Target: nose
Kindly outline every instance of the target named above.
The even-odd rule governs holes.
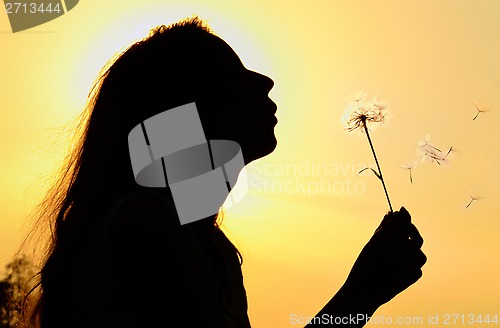
[[[274,85],[274,81],[272,79],[265,75],[255,72],[252,71],[252,77],[256,86],[257,86],[259,90],[263,90],[267,93],[272,89]]]
[[[274,81],[269,77],[264,75],[261,75],[261,76],[264,81],[265,86],[265,90],[268,92],[272,89],[274,85]]]

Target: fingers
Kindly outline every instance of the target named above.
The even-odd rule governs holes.
[[[413,284],[421,278],[423,274],[421,269],[417,269],[409,272],[405,275],[405,279],[404,279],[407,286],[409,286]]]
[[[416,255],[415,257],[415,261],[417,265],[421,268],[427,261],[427,258],[425,254],[420,250],[419,250]]]
[[[424,253],[420,250],[417,251],[412,254],[408,254],[409,256],[408,260],[411,264],[408,266],[407,279],[410,285],[411,284],[412,284],[422,277],[422,266],[426,263],[427,259],[427,258]]]
[[[387,213],[382,221],[382,222],[375,232],[375,234],[382,234],[387,239],[391,240],[406,243],[409,239],[415,248],[420,248],[423,244],[423,239],[420,234],[418,230],[411,222],[411,217],[407,210],[403,207],[401,207],[400,211]]]
[[[416,268],[420,268],[427,262],[427,258],[425,254],[419,249],[417,250],[413,249],[410,249],[406,250],[404,255],[405,259],[405,263],[406,261],[408,263],[410,267]]]
[[[376,233],[386,226],[389,225],[393,224],[393,222],[406,223],[411,223],[411,217],[408,211],[403,207],[401,207],[400,211],[393,212],[389,212],[386,214],[378,227],[375,232]]]
[[[376,288],[370,285],[374,282],[378,284],[374,293],[379,297],[381,305],[382,304],[419,280],[422,276],[422,267],[427,261],[427,257],[422,251],[423,239],[418,230],[411,221],[411,216],[405,208],[401,207],[400,211],[387,213],[381,223],[379,227],[361,253],[353,269],[353,277],[368,279],[369,283],[367,288]],[[364,276],[365,272],[369,272],[368,277]]]
[[[426,263],[427,259],[425,255],[421,250],[424,241],[415,225],[411,223],[411,216],[405,208],[401,207],[400,211],[386,214],[381,225],[373,237],[376,244],[382,249],[388,250],[390,252],[395,253],[400,262],[406,263],[408,269],[414,270],[419,269]]]
[[[420,234],[417,228],[412,224],[411,224],[407,226],[408,231],[409,239],[416,248],[421,248],[423,244],[423,239]]]
[[[427,258],[424,253],[420,250],[406,250],[400,249],[394,256],[392,259],[393,263],[392,269],[394,272],[396,281],[401,282],[401,286],[405,288],[416,282],[416,281],[422,277],[422,269],[421,269],[426,262]]]
[[[396,262],[403,266],[414,268],[421,268],[427,261],[427,257],[420,248],[416,248],[412,245],[407,243],[406,245],[402,245],[399,247],[395,247],[390,250],[386,250],[387,254],[392,254],[392,259]]]
[[[427,257],[419,247],[415,247],[415,243],[410,240],[409,239],[407,244],[399,249],[399,256],[395,259],[399,264],[397,265],[401,271],[402,276],[404,281],[408,284],[408,286],[414,283],[422,277],[422,271],[421,269],[427,261]]]

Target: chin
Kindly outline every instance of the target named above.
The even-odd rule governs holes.
[[[276,149],[277,145],[277,140],[274,136],[272,140],[260,141],[255,140],[250,146],[246,145],[246,146],[242,145],[242,151],[245,163],[248,164],[253,161],[259,159],[268,155],[272,153]]]

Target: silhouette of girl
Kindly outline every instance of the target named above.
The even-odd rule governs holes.
[[[90,95],[86,116],[81,125],[81,138],[70,155],[62,175],[43,203],[40,223],[51,226],[52,236],[49,251],[40,273],[39,296],[31,321],[42,328],[67,327],[250,327],[241,269],[242,256],[219,228],[217,215],[180,226],[169,188],[145,188],[137,184],[132,173],[127,140],[128,134],[134,126],[160,112],[191,102],[196,102],[206,139],[223,139],[236,141],[241,147],[245,164],[267,155],[275,149],[277,143],[274,134],[276,105],[267,96],[274,83],[270,78],[246,69],[230,46],[213,34],[199,18],[194,17],[169,26],[156,27],[147,38],[132,45],[112,62],[102,73]],[[423,240],[411,223],[409,214],[403,208],[398,212],[387,214],[378,230],[362,251],[345,284],[319,313],[342,317],[360,313],[369,314],[420,278],[425,256],[420,250]],[[362,326],[364,322],[356,323],[348,322],[352,326]]]

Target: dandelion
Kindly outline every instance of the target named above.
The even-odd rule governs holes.
[[[400,168],[404,169],[409,171],[409,175],[410,183],[413,183],[412,174],[412,169],[416,167],[418,163],[419,162],[416,161],[412,162],[408,162],[401,165]]]
[[[477,111],[477,112],[473,119],[471,120],[475,120],[481,112],[482,113],[489,112],[491,109],[483,107],[480,103],[474,100],[473,99],[473,103]]]
[[[369,169],[374,173],[381,182],[387,199],[390,210],[390,212],[393,212],[392,207],[380,166],[372,143],[369,131],[370,131],[377,126],[383,124],[386,118],[387,112],[387,105],[383,102],[375,98],[373,100],[366,102],[364,100],[366,94],[362,92],[356,92],[352,98],[352,102],[348,105],[343,114],[341,120],[347,132],[352,132],[359,129],[366,134],[369,144],[377,166],[377,170],[370,168],[366,168],[360,171],[359,173]]]
[[[367,133],[367,130],[373,131],[378,126],[384,124],[386,118],[388,113],[386,109],[387,105],[383,102],[375,98],[367,103],[355,95],[352,97],[353,101],[346,109],[343,114],[341,120],[347,132],[351,132],[361,128],[361,132]]]
[[[468,190],[470,198],[470,200],[468,204],[467,204],[465,208],[468,208],[472,203],[473,202],[477,200],[483,199],[484,197],[485,196],[481,196],[474,193],[469,190]]]

